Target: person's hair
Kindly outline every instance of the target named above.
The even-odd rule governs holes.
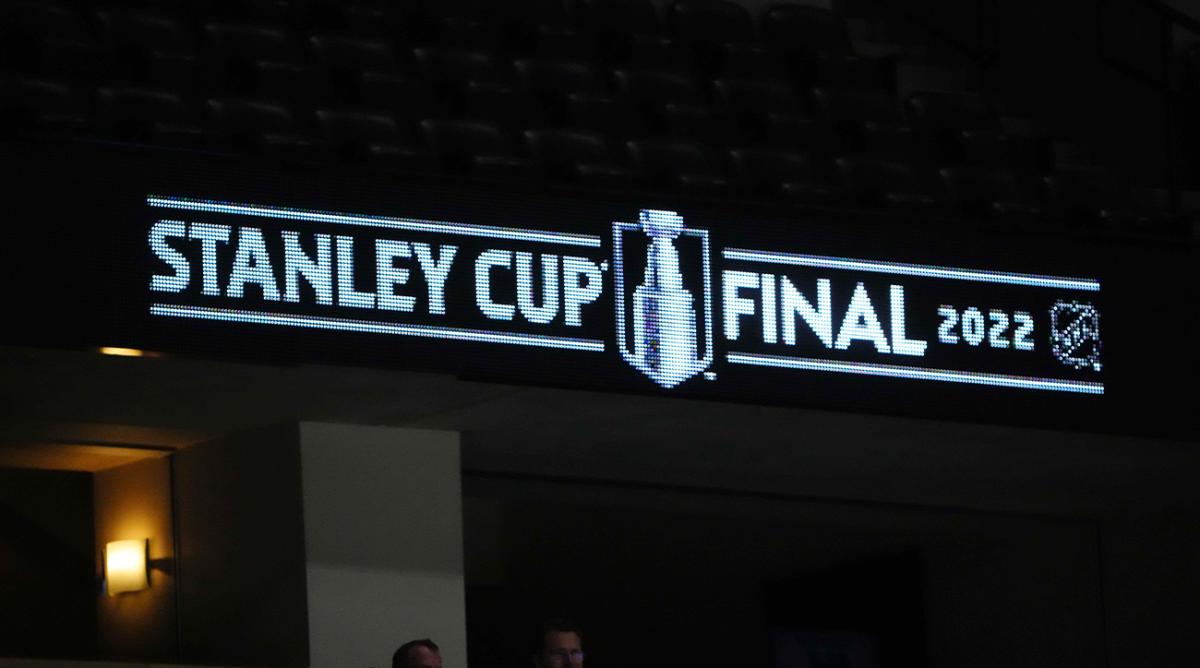
[[[558,617],[547,619],[542,623],[539,634],[536,639],[535,652],[540,655],[545,647],[545,641],[547,634],[552,632],[567,633],[572,633],[576,634],[582,643],[584,636],[582,628],[577,624],[571,620],[564,618]]]
[[[392,668],[411,668],[410,659],[410,654],[411,650],[417,647],[423,647],[434,652],[440,652],[439,647],[431,639],[425,638],[407,642],[403,644],[393,653]]]

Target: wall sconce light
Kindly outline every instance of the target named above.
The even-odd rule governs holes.
[[[145,351],[135,348],[106,346],[98,348],[101,354],[112,356],[135,357],[141,357],[145,356]]]
[[[111,596],[116,594],[143,590],[149,588],[149,578],[147,564],[148,539],[134,539],[117,541],[107,543],[105,553],[105,573],[107,593]]]

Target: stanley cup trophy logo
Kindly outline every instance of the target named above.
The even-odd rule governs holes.
[[[642,210],[637,224],[617,222],[613,224],[617,339],[622,358],[663,388],[669,389],[707,369],[713,359],[711,282],[709,260],[709,240],[707,230],[686,229],[681,216],[672,211]],[[644,281],[633,290],[631,304],[632,324],[626,310],[624,238],[628,232],[642,231],[648,239]],[[677,243],[681,237],[694,237],[700,241],[701,255],[700,269],[702,293],[699,300],[685,285]],[[632,349],[625,329],[631,324],[632,328]]]

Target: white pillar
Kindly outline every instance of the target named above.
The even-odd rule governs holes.
[[[459,434],[425,430],[314,423],[300,424],[300,443],[306,561],[310,665],[315,667],[388,668],[394,649],[404,641],[427,636],[439,644],[446,667],[466,668],[466,659]]]

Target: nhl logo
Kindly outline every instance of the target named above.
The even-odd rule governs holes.
[[[710,260],[710,242],[707,230],[686,228],[681,216],[672,211],[642,210],[637,223],[613,223],[615,301],[617,345],[623,358],[632,366],[663,388],[670,389],[707,369],[713,361],[713,315]],[[634,267],[643,246],[645,250],[645,272],[641,282],[627,295],[625,267]],[[699,262],[683,263],[680,254],[685,240],[693,242],[688,246],[699,246]],[[689,284],[684,275],[698,274]],[[637,280],[637,275],[628,277],[630,285]],[[699,271],[688,271],[684,266],[697,267]],[[625,256],[625,248],[630,250],[629,263]]]
[[[1057,301],[1051,310],[1051,350],[1054,357],[1063,364],[1076,369],[1092,368],[1095,372],[1101,370],[1100,352],[1101,348],[1099,314],[1094,305],[1088,303]]]

